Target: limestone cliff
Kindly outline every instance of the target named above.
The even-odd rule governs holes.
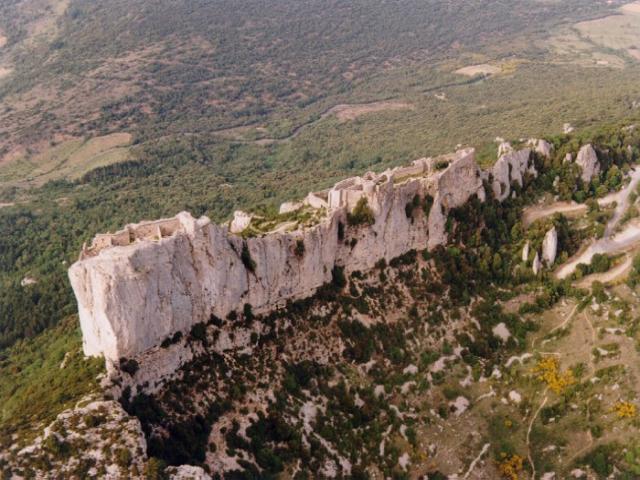
[[[97,235],[90,247],[84,247],[79,261],[70,268],[69,275],[78,303],[85,353],[89,355],[103,355],[111,362],[143,353],[177,332],[188,332],[194,324],[208,320],[211,316],[224,317],[248,304],[258,313],[279,307],[288,301],[310,296],[330,280],[336,265],[348,272],[371,269],[381,259],[390,260],[411,250],[432,249],[447,242],[446,221],[449,210],[464,205],[473,194],[484,200],[483,180],[490,177],[476,165],[473,148],[435,159],[421,159],[406,167],[344,180],[328,190],[309,194],[299,209],[308,217],[311,210],[315,219],[312,225],[297,221],[293,211],[291,220],[264,233],[245,238],[230,232],[229,225],[216,225],[206,217],[195,219],[185,211],[173,218],[130,225],[115,234]],[[537,174],[532,166],[530,149],[504,154],[493,169],[494,191],[498,181],[501,185],[497,197],[502,200],[508,196],[512,181],[521,184],[526,173]],[[366,199],[366,208],[372,218],[365,222],[355,222],[349,215],[362,199]],[[242,214],[242,222],[234,221],[232,230],[251,229],[252,219]]]

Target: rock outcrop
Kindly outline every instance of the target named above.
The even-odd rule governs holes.
[[[542,256],[543,260],[547,267],[550,267],[555,261],[557,253],[558,241],[558,236],[557,231],[555,227],[554,227],[547,231],[543,240],[542,251]]]
[[[97,235],[90,247],[84,247],[80,259],[69,269],[69,277],[77,299],[85,354],[105,356],[113,364],[123,357],[136,356],[157,346],[177,332],[188,332],[194,324],[207,321],[213,316],[223,318],[249,304],[256,313],[266,312],[284,305],[287,301],[309,297],[330,280],[336,266],[347,272],[370,270],[381,259],[390,260],[412,250],[432,249],[447,242],[446,221],[449,210],[463,205],[475,194],[482,202],[486,198],[482,181],[490,176],[476,165],[473,148],[442,157],[417,160],[410,166],[343,180],[329,190],[308,194],[303,206],[318,213],[317,223],[302,227],[287,219],[295,227],[245,239],[230,232],[229,226],[213,224],[207,217],[195,219],[185,211],[170,219],[129,225],[116,234]],[[506,195],[501,186],[499,199],[507,198],[511,181],[522,185],[525,173],[535,174],[529,149],[502,156],[492,171],[498,182],[505,181]],[[349,214],[361,199],[365,199],[373,222],[349,222]],[[234,217],[235,228],[246,229],[247,214]]]
[[[177,467],[170,467],[168,470],[169,476],[169,480],[211,480],[211,476],[205,472],[203,468],[195,466],[187,465],[182,465]]]
[[[537,172],[533,163],[531,156],[531,149],[525,147],[525,149],[504,154],[500,157],[494,165],[491,171],[493,179],[492,187],[494,196],[501,201],[509,197],[512,190],[512,185],[515,181],[521,187],[524,183],[524,178],[526,174],[537,176]],[[501,151],[509,151],[505,148],[501,148]]]
[[[596,151],[590,143],[582,147],[579,151],[576,160],[576,164],[582,168],[581,177],[582,181],[586,183],[590,182],[594,177],[600,173],[600,166]]]
[[[246,229],[250,225],[252,218],[251,214],[241,211],[234,211],[234,217],[230,224],[230,229],[231,233],[239,233]]]
[[[544,157],[550,157],[553,151],[553,147],[550,143],[545,140],[541,139],[529,139],[527,143],[529,147],[533,148],[535,152]]]
[[[525,262],[527,261],[529,257],[530,245],[530,241],[527,241],[524,246],[522,252],[522,261]]]
[[[542,268],[542,264],[540,260],[540,257],[538,252],[536,252],[532,265],[532,270],[534,274],[535,275],[536,275],[540,272]]]
[[[498,157],[499,157],[510,154],[514,152],[514,150],[510,143],[505,141],[503,141],[499,144],[498,149],[498,154],[497,152]]]
[[[127,414],[118,401],[84,399],[73,408],[61,412],[31,444],[16,452],[5,468],[14,474],[3,478],[23,478],[24,472],[29,471],[28,478],[103,478],[108,479],[139,478],[147,461],[147,443],[139,420]],[[87,465],[86,473],[78,475],[80,465]]]

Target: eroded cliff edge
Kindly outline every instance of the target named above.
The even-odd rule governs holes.
[[[98,235],[70,268],[69,275],[78,303],[84,350],[87,355],[104,355],[108,362],[117,363],[121,358],[136,356],[159,345],[166,339],[214,316],[223,317],[248,305],[256,312],[266,312],[293,300],[309,297],[332,278],[337,268],[348,272],[369,270],[381,259],[390,260],[411,250],[432,249],[447,242],[447,212],[464,204],[475,194],[482,201],[488,193],[501,200],[509,197],[513,183],[521,185],[526,175],[537,176],[532,151],[546,156],[551,148],[545,141],[532,141],[529,148],[518,151],[507,149],[491,171],[482,171],[477,165],[473,148],[440,157],[416,160],[409,166],[347,179],[325,191],[312,193],[300,204],[284,204],[282,209],[291,211],[292,220],[268,233],[246,236],[251,229],[251,216],[239,215],[231,225],[216,225],[206,217],[195,219],[185,211],[173,218],[130,225],[115,234]],[[242,234],[230,233],[242,229]]]

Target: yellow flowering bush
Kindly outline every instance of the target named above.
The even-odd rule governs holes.
[[[511,480],[519,480],[519,474],[523,469],[524,458],[516,454],[509,456],[503,452],[500,456],[504,459],[498,463],[498,469],[502,477]]]
[[[540,360],[534,368],[533,372],[541,381],[545,382],[554,393],[559,394],[567,387],[576,382],[572,372],[569,370],[563,373],[560,372],[559,363],[556,357],[549,356]]]
[[[619,419],[628,418],[635,418],[637,414],[637,409],[636,405],[630,402],[624,401],[620,401],[614,406],[614,410]]]

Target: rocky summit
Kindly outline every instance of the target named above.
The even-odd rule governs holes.
[[[483,182],[492,179],[493,194],[501,201],[508,197],[514,183],[522,186],[524,175],[537,176],[530,148],[514,151],[510,147],[490,171],[483,171],[477,166],[473,148],[440,157],[415,160],[409,167],[400,167],[377,174],[371,172],[339,182],[328,190],[310,193],[297,209],[290,212],[288,220],[268,231],[253,235],[242,235],[251,230],[250,215],[236,215],[230,225],[216,225],[206,217],[195,219],[186,211],[173,218],[128,225],[119,232],[97,236],[90,246],[84,247],[79,260],[69,268],[69,277],[77,298],[85,354],[102,355],[113,364],[156,347],[178,332],[188,332],[193,325],[215,316],[224,318],[231,312],[250,308],[257,313],[264,313],[293,300],[309,297],[330,280],[337,267],[346,273],[371,270],[379,260],[388,261],[411,250],[432,249],[447,242],[446,222],[449,211],[466,203],[472,195],[483,201],[486,194]],[[545,261],[553,264],[551,244],[545,247]],[[551,149],[545,141],[534,141],[544,154]],[[244,218],[242,231],[238,231],[238,218]]]

